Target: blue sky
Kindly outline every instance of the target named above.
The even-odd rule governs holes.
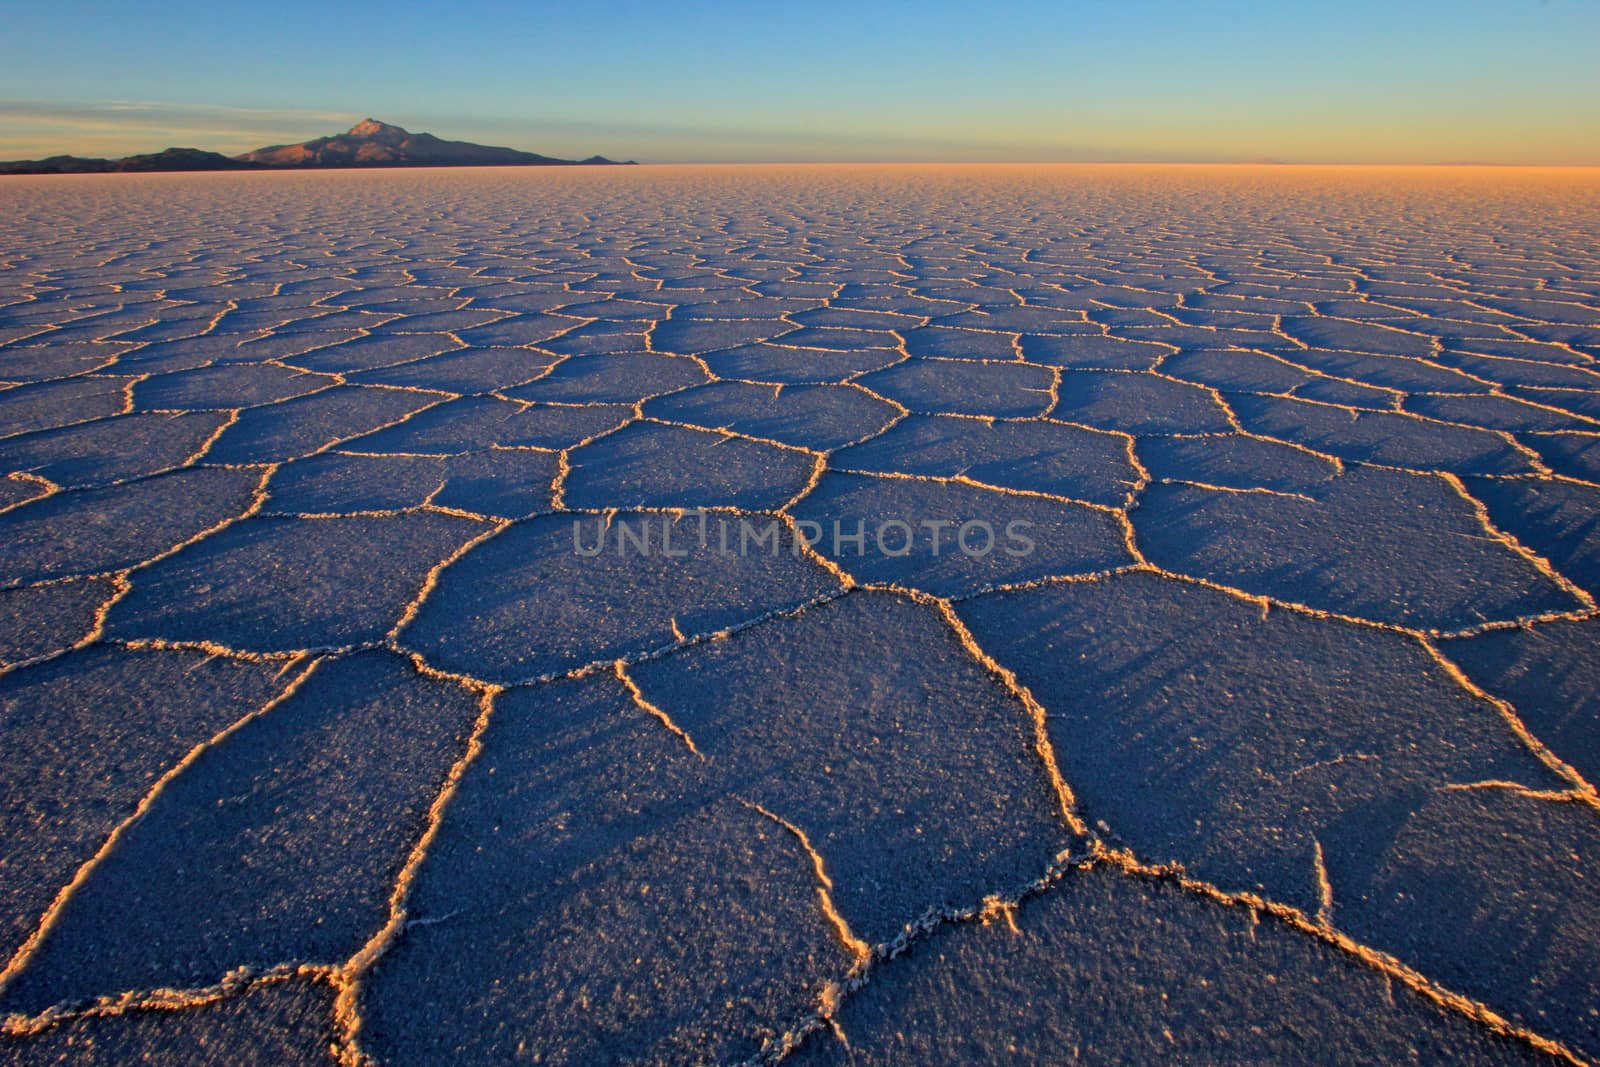
[[[1008,3],[673,2],[587,4],[465,2],[446,13],[364,0],[327,6],[291,0],[249,5],[168,0],[26,4],[10,0],[0,33],[0,159],[65,151],[114,155],[178,144],[232,151],[337,132],[366,115],[446,136],[567,155],[603,154],[655,161],[816,160],[1251,160],[1389,162],[1465,161],[1600,164],[1600,0],[1257,2],[1253,0]]]

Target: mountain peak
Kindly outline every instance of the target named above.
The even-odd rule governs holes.
[[[365,137],[372,137],[385,134],[406,136],[408,132],[401,128],[369,117],[354,125],[348,132],[348,136]]]

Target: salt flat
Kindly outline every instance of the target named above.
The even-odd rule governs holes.
[[[1578,170],[1075,167],[663,168],[12,178],[0,194],[0,1058],[19,1063],[805,1062],[1600,1061],[1600,173]]]

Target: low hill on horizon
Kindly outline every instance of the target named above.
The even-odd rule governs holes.
[[[183,147],[172,147],[156,153],[141,154],[115,159],[94,158],[63,155],[37,160],[0,162],[0,174],[31,174],[198,171],[262,169],[257,165],[205,150]]]
[[[195,148],[168,148],[162,152],[107,159],[61,155],[38,160],[0,162],[0,174],[31,174],[306,169],[345,169],[418,166],[538,166],[633,165],[633,161],[618,162],[597,155],[581,160],[562,159],[508,148],[441,139],[429,133],[415,133],[368,117],[346,132],[296,144],[268,146],[232,157]]]

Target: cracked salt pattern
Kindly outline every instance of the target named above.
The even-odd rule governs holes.
[[[0,202],[0,1048],[11,1062],[676,1062],[1285,1059],[1306,1049],[1333,1060],[1600,1061],[1600,796],[1593,785],[1600,681],[1600,186],[1588,172],[886,167],[9,178]],[[905,553],[806,538],[836,520],[1030,521],[1036,552],[971,559],[919,534]],[[775,524],[777,554],[576,555],[569,531],[655,525],[688,546],[705,519]]]

